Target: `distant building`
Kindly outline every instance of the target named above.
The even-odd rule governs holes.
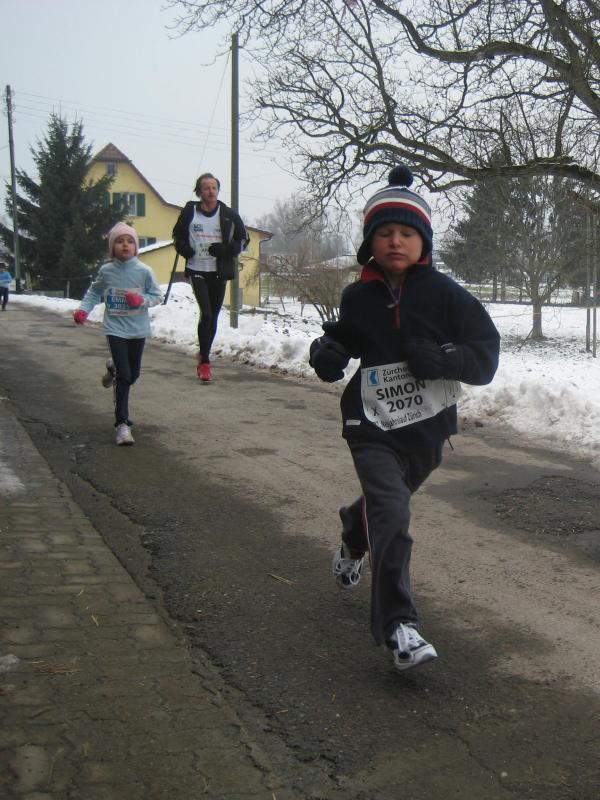
[[[350,273],[354,273],[358,276],[361,270],[361,267],[358,263],[355,254],[343,254],[345,255],[340,255],[323,262],[323,266],[326,268],[341,270],[346,270]]]
[[[432,261],[435,268],[440,272],[448,275],[452,275],[453,273],[451,269],[442,259],[439,251],[434,248],[432,252]]]
[[[140,258],[155,271],[158,282],[164,284],[169,282],[176,254],[172,242],[172,230],[181,210],[181,206],[167,202],[130,160],[113,144],[109,143],[93,157],[87,177],[92,183],[109,173],[113,178],[109,202],[123,201],[128,211],[124,221],[136,228],[140,243]],[[259,267],[261,242],[272,237],[269,232],[247,226],[250,242],[246,251],[240,255],[239,262],[240,270],[239,279],[243,305],[260,306],[260,280]],[[184,261],[180,257],[175,280],[183,280]]]

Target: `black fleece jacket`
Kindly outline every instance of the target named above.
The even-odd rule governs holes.
[[[483,385],[491,382],[498,365],[500,336],[491,319],[481,303],[451,278],[437,271],[429,264],[416,264],[408,269],[398,297],[392,292],[377,264],[372,261],[363,269],[360,280],[344,289],[342,294],[339,321],[323,323],[324,333],[343,346],[351,356],[360,360],[363,369],[406,361],[413,342],[423,340],[442,346],[452,342],[456,348],[452,353],[452,378],[468,384]],[[435,416],[397,429],[384,431],[365,418],[361,394],[361,369],[358,369],[344,390],[341,401],[344,438],[351,439],[393,438],[395,447],[403,453],[435,447],[457,431],[457,416],[456,405],[446,408]],[[320,340],[316,340],[311,353],[316,354]]]
[[[249,238],[241,217],[227,205],[219,201],[218,209],[223,248],[222,254],[217,257],[217,271],[219,276],[228,280],[235,278],[235,268],[234,259],[249,244]],[[174,247],[177,253],[187,260],[193,257],[194,251],[190,244],[189,227],[194,215],[196,205],[200,210],[200,201],[190,201],[184,206],[174,227],[173,232]]]

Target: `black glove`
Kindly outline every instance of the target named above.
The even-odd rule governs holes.
[[[344,370],[350,359],[350,355],[342,345],[336,340],[331,337],[325,335],[311,342],[309,362],[317,374],[319,378],[326,382],[334,382],[344,377]]]
[[[232,255],[232,250],[230,246],[221,242],[216,242],[209,245],[208,251],[210,255],[216,258],[220,258],[227,257]]]
[[[432,340],[426,339],[414,339],[408,341],[405,346],[406,359],[411,372],[417,380],[436,379],[442,379],[459,380],[462,361],[459,349],[453,343],[447,343],[441,346]]]
[[[190,259],[195,255],[195,251],[189,244],[183,243],[179,243],[181,244],[176,245],[176,252],[186,260]]]

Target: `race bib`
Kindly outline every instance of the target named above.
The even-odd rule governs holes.
[[[369,368],[361,368],[361,390],[363,409],[366,418],[380,429],[386,431],[398,429],[433,417],[446,408],[455,405],[462,391],[460,382],[442,379],[436,380],[417,380],[408,369],[407,361]]]
[[[104,300],[107,313],[111,315],[133,315],[140,314],[142,308],[130,308],[127,302],[126,294],[134,290],[126,288],[109,288],[106,292]]]
[[[194,245],[193,245],[196,252],[196,257],[201,260],[211,258],[208,249],[212,241],[204,231],[204,226],[200,224],[192,224],[190,231],[190,235]]]

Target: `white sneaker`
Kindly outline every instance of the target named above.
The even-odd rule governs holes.
[[[113,386],[115,382],[116,378],[116,370],[112,359],[108,359],[106,362],[106,369],[107,371],[101,380],[102,384],[105,388],[109,388]]]
[[[115,441],[117,445],[134,445],[134,439],[131,433],[130,427],[126,423],[122,423],[117,426],[116,431],[116,436]]]
[[[361,579],[364,556],[358,559],[353,559],[347,556],[345,546],[342,542],[339,548],[334,554],[332,564],[332,572],[339,586],[343,588],[355,588]]]
[[[395,668],[402,671],[437,658],[437,653],[434,647],[423,639],[418,632],[416,628],[409,624],[399,624],[387,645],[391,649]]]

